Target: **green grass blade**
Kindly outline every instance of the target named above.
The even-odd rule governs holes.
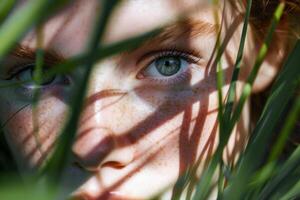
[[[16,2],[16,0],[2,0],[0,4],[0,24],[2,23],[9,14],[13,8]]]
[[[252,4],[252,0],[249,0],[247,4],[246,12],[244,21],[242,33],[241,37],[240,44],[236,60],[230,86],[228,96],[228,100],[227,98],[224,114],[224,118],[228,123],[231,116],[233,105],[235,99],[236,83],[236,82],[238,79],[239,74],[242,62],[247,33],[248,29],[249,21],[251,12]]]
[[[284,196],[279,199],[280,200],[287,200],[296,199],[300,197],[300,181],[298,181]]]
[[[219,148],[220,144],[218,147],[218,148],[209,164],[204,171],[203,175],[201,177],[200,181],[197,183],[196,188],[196,192],[193,198],[193,200],[204,199],[207,197],[211,188],[211,180],[215,172],[220,160],[222,157],[222,148]]]
[[[71,102],[71,109],[70,107],[71,114],[66,125],[61,134],[56,146],[56,148],[50,160],[42,171],[47,173],[51,181],[57,182],[61,179],[63,170],[67,165],[71,151],[71,147],[76,133],[82,105],[83,105],[89,77],[94,63],[94,59],[88,59],[85,67],[83,77],[80,81]],[[106,0],[102,2],[103,4],[102,9],[98,12],[99,16],[96,21],[95,31],[93,33],[91,37],[87,51],[88,58],[94,58],[96,50],[98,47],[101,40],[110,15],[114,7],[119,1],[115,0]]]
[[[94,56],[90,59],[94,62],[96,62],[103,59],[104,58],[115,55],[115,54],[133,49],[141,45],[144,41],[153,37],[161,32],[162,28],[158,28],[153,30],[131,38],[105,46],[101,46],[96,49],[95,48]],[[88,53],[84,53],[80,55],[69,59],[63,62],[58,64],[49,70],[48,75],[48,76],[52,76],[56,74],[62,74],[72,72],[76,68],[81,66],[81,67],[85,64],[86,64],[88,58],[90,57]]]
[[[34,137],[36,142],[38,151],[43,155],[43,153],[41,147],[41,139],[39,135],[39,130],[38,109],[38,103],[40,95],[40,85],[41,87],[43,77],[42,76],[43,72],[44,58],[44,52],[42,48],[43,40],[42,24],[37,29],[37,46],[36,55],[35,66],[33,74],[34,87],[33,94],[32,111],[33,115],[32,120]]]
[[[252,177],[252,180],[249,185],[249,188],[253,188],[253,190],[260,189],[262,185],[264,185],[270,178],[274,173],[274,169],[276,168],[276,163],[274,162],[270,163],[266,164],[268,165],[263,166],[263,168],[262,169],[257,171]],[[259,191],[256,191],[256,195],[257,193]]]
[[[26,184],[20,180],[15,178],[12,174],[6,174],[1,176],[2,180],[0,182],[0,191],[1,199],[6,200],[26,200],[24,199],[33,200],[52,200],[54,199],[51,193],[49,193],[54,187],[53,185],[49,185],[40,183],[41,184],[37,185],[34,183],[26,183]]]
[[[273,130],[278,120],[280,115],[283,111],[287,103],[294,93],[297,87],[297,81],[300,77],[300,69],[298,65],[299,61],[298,60],[300,53],[300,41],[298,41],[296,46],[293,52],[290,56],[286,64],[284,69],[275,83],[270,96],[265,107],[261,117],[253,133],[253,137],[249,143],[247,147],[243,157],[239,163],[238,170],[231,182],[225,191],[224,199],[231,199],[229,200],[239,199],[246,189],[251,177],[254,172],[259,166],[263,157],[266,145],[272,136]]]
[[[225,163],[221,163],[219,169],[218,185],[218,191],[217,200],[219,200],[222,196],[224,191],[225,181],[226,183],[225,174],[226,169],[227,171],[226,167],[227,169],[226,165],[223,164]]]
[[[249,96],[250,96],[249,89],[252,90],[252,86],[257,76],[259,70],[267,55],[268,50],[270,45],[276,28],[282,16],[285,5],[285,3],[280,3],[275,11],[271,26],[269,30],[266,38],[259,52],[254,65],[250,74],[243,89],[242,93],[242,97],[248,97],[246,98],[241,98],[238,102],[237,108],[235,109],[233,114],[232,119],[229,123],[229,130],[227,131],[231,132],[237,121],[240,117],[243,108]]]
[[[259,52],[258,57],[251,72],[247,82],[251,84],[252,85],[262,64],[265,59],[270,45],[272,41],[273,35],[283,14],[284,9],[285,7],[285,3],[283,2],[279,4],[275,11],[274,16],[272,20],[271,26],[266,38]]]
[[[225,125],[228,120],[223,112],[222,92],[220,92],[223,84],[223,75],[220,73],[217,73],[217,81],[218,95],[219,103],[218,114],[218,118],[220,125],[220,132],[219,136],[220,138],[220,142],[216,151],[212,159],[201,177],[201,178],[196,187],[196,192],[193,199],[195,200],[202,199],[206,199],[210,189],[212,177],[219,163],[222,158],[222,154],[223,150],[226,145],[230,135],[230,132],[225,132]],[[238,53],[237,59],[235,65],[236,70],[235,71],[232,78],[233,80],[237,79],[238,75],[244,48],[249,18],[252,5],[252,0],[247,5],[246,16],[244,20],[244,24],[241,38],[241,42]],[[217,59],[216,57],[218,63],[221,59],[221,54],[223,47],[219,47],[217,55]],[[234,98],[235,86],[231,84],[230,90]],[[225,113],[230,113],[230,104],[227,104]],[[219,66],[218,66],[218,72],[220,72]]]
[[[95,51],[95,56],[92,58],[93,62],[96,62],[103,59],[104,58],[115,55],[115,54],[133,49],[139,46],[145,41],[155,36],[161,32],[162,28],[158,28],[156,29],[142,34],[122,41],[111,44],[107,46],[98,47]],[[46,79],[57,74],[64,74],[69,73],[76,69],[77,67],[81,67],[85,65],[87,60],[89,56],[86,52],[84,54],[71,58],[56,65],[43,74],[45,79]],[[14,83],[0,84],[0,89],[5,88],[19,87],[20,85],[28,83],[30,81],[19,81]]]
[[[0,89],[7,88],[19,87],[20,86],[23,84],[25,84],[29,82],[27,81],[19,81],[12,83],[0,84]]]
[[[209,195],[211,184],[211,180],[215,172],[220,160],[220,153],[219,148],[218,148],[214,156],[203,173],[200,180],[196,183],[195,188],[196,190],[194,195],[192,199],[194,200],[198,200],[207,199],[205,198]],[[222,134],[221,132],[223,129],[223,97],[222,90],[224,82],[224,76],[221,61],[224,50],[225,47],[223,45],[220,40],[221,35],[221,31],[219,32],[218,32],[216,38],[217,36],[216,46],[217,50],[216,61],[217,67],[216,71],[217,79],[216,85],[218,94],[218,118],[220,129],[219,138]],[[214,17],[216,24],[220,24],[219,20],[218,11],[214,9]],[[218,4],[218,0],[213,0],[213,4],[216,5]],[[192,191],[193,187],[188,190]],[[221,30],[221,26],[217,28]],[[200,159],[196,162],[200,163]],[[197,165],[195,165],[194,168],[197,168]],[[195,185],[191,185],[190,187],[191,187]],[[196,174],[193,175],[196,176]]]
[[[293,153],[291,156],[281,168],[278,172],[277,176],[276,176],[270,181],[267,184],[263,190],[258,198],[260,200],[268,200],[274,191],[276,191],[277,188],[281,181],[282,181],[297,168],[300,164],[300,145]]]
[[[36,63],[34,72],[33,77],[34,75],[34,84],[35,84],[33,92],[32,107],[32,116],[33,132],[34,138],[37,145],[37,149],[43,156],[43,153],[41,147],[41,139],[39,133],[38,106],[39,99],[40,95],[40,90],[39,86],[41,85],[42,81],[42,73],[43,59],[44,55],[43,50],[39,49],[38,49],[36,53]]]
[[[217,69],[216,73],[217,77],[217,83],[216,83],[218,95],[218,117],[220,129],[221,132],[223,129],[223,121],[224,123],[223,116],[223,95],[222,90],[224,83],[224,76],[222,66],[222,55],[223,53],[221,39],[221,31],[217,34],[216,48],[217,46]],[[216,24],[218,24],[220,24],[218,11],[215,7],[214,12],[214,20]],[[217,0],[213,0],[213,4],[216,5],[220,2]],[[217,30],[221,30],[220,26],[218,25],[218,26]],[[220,132],[219,137],[222,135]]]
[[[274,146],[272,149],[271,154],[269,158],[269,162],[271,162],[278,159],[278,158],[282,152],[290,134],[292,131],[296,123],[299,118],[300,110],[300,96],[298,96],[287,118],[283,128],[280,134],[279,133],[279,137]]]
[[[28,1],[28,3],[23,7],[16,12],[9,18],[5,21],[5,22],[0,28],[0,61],[5,56],[7,52],[11,50],[11,49],[21,38],[28,30],[31,26],[35,24],[38,20],[42,18],[42,14],[46,9],[49,4],[49,0],[31,0],[33,1]]]
[[[0,30],[0,62],[4,57],[14,46],[26,33],[31,27],[40,22],[55,11],[65,5],[70,0],[33,0],[26,2],[26,4],[15,12],[1,25]],[[11,0],[14,1],[16,0]],[[7,9],[9,8],[4,8]]]

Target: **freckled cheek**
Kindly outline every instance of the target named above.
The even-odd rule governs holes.
[[[141,155],[144,157],[153,156],[153,159],[148,162],[146,167],[153,170],[156,170],[160,173],[164,172],[169,175],[172,174],[178,175],[178,173],[182,173],[186,168],[190,162],[195,162],[198,157],[203,154],[201,158],[204,161],[208,152],[211,151],[216,143],[216,137],[214,137],[216,133],[217,112],[213,112],[211,113],[206,110],[202,110],[199,103],[193,103],[191,111],[183,111],[175,115],[170,119],[156,127],[156,129],[146,135],[143,139],[139,141],[139,150],[143,149]]]
[[[66,112],[66,107],[56,100],[46,100],[40,103],[38,107],[37,122],[35,125],[33,122],[33,118],[31,106],[25,108],[19,112],[9,121],[5,127],[6,136],[13,152],[16,158],[20,160],[21,163],[27,166],[32,167],[41,164],[42,160],[46,158],[47,155],[51,150],[57,137],[57,135],[63,126],[65,120]],[[36,132],[33,131],[36,129]]]
[[[159,172],[157,173],[166,174],[170,174],[175,173],[175,175],[178,175],[179,171],[180,161],[180,156],[179,143],[179,139],[174,133],[173,136],[165,137],[154,143],[152,143],[156,146],[151,148],[154,149],[158,149],[155,151],[152,150],[153,159],[148,162],[147,165],[150,169],[156,170]]]
[[[163,90],[158,90],[155,88],[149,88],[145,89],[136,89],[135,92],[138,97],[146,103],[154,108],[161,109],[159,110],[164,110],[164,112],[176,112],[176,113],[182,110],[186,107],[190,105],[195,101],[197,100],[198,96],[197,94],[190,90],[183,91]]]

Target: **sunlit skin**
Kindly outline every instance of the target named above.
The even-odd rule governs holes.
[[[72,195],[85,199],[144,199],[168,189],[164,198],[168,199],[172,193],[172,186],[183,171],[197,160],[201,160],[199,172],[207,159],[213,152],[218,142],[218,126],[217,122],[218,100],[216,85],[215,45],[218,32],[220,28],[218,21],[223,23],[221,38],[227,38],[226,48],[222,60],[222,66],[225,77],[224,96],[226,96],[238,48],[243,21],[242,12],[235,10],[227,3],[222,3],[215,8],[205,0],[128,0],[121,3],[114,12],[106,31],[103,43],[108,44],[138,35],[157,27],[168,24],[167,28],[159,35],[147,41],[136,49],[101,60],[95,64],[92,72],[77,134],[72,150],[73,156],[71,165],[67,170],[71,175],[66,182],[79,182],[78,189]],[[19,164],[20,169],[26,171],[34,169],[41,165],[51,150],[67,116],[69,90],[76,87],[77,78],[82,72],[80,68],[71,74],[56,77],[43,85],[35,114],[38,122],[38,132],[34,134],[32,101],[33,91],[29,84],[14,88],[1,89],[0,100],[1,121],[4,125],[6,137]],[[96,0],[78,1],[51,18],[43,26],[43,47],[49,52],[56,52],[54,57],[48,56],[45,65],[49,65],[82,53],[88,41],[99,6]],[[31,76],[28,66],[34,63],[34,51],[36,47],[37,36],[35,31],[30,31],[20,43],[19,48],[7,58],[5,68],[1,74],[1,83],[12,83]],[[233,162],[246,143],[249,127],[249,105],[247,104],[240,121],[234,131],[223,157],[228,162]],[[260,44],[254,40],[250,26],[246,44],[243,66],[248,68],[241,73],[237,91],[239,95],[250,68],[253,64]],[[282,57],[280,51],[268,56],[274,58],[271,62],[264,62],[262,70],[254,87],[254,91],[260,91],[270,83],[276,73],[278,64]],[[164,74],[158,70],[157,66],[171,64],[174,68]],[[173,22],[186,10],[188,14],[182,22]],[[219,19],[214,19],[217,12]],[[225,16],[221,17],[224,8]]]

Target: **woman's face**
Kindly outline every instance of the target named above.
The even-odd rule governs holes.
[[[106,31],[103,43],[108,45],[126,38],[133,37],[163,25],[169,24],[160,34],[150,39],[136,49],[115,55],[95,63],[89,82],[89,86],[72,150],[73,156],[68,172],[70,176],[66,182],[72,183],[78,181],[80,186],[74,194],[91,197],[106,199],[108,195],[112,199],[123,198],[143,199],[156,194],[171,186],[185,169],[197,160],[201,160],[199,169],[213,152],[217,144],[217,126],[218,100],[216,85],[215,45],[219,26],[215,19],[215,11],[221,16],[224,5],[220,5],[216,11],[206,0],[125,0],[119,5],[114,12]],[[18,87],[2,89],[0,94],[1,116],[6,136],[21,169],[26,170],[35,168],[42,164],[53,148],[56,139],[67,118],[70,91],[78,86],[78,79],[83,73],[79,66],[74,72],[64,75],[58,75],[44,82],[41,86],[41,95],[35,110],[33,107],[33,81]],[[43,46],[45,50],[45,68],[50,67],[63,60],[84,52],[92,29],[94,20],[101,7],[96,0],[77,1],[48,20],[43,27]],[[35,60],[35,51],[38,38],[36,32],[32,31],[28,33],[15,50],[6,59],[3,72],[1,72],[1,83],[13,83],[31,78]],[[242,19],[238,12],[234,13],[227,4],[223,18],[222,38],[227,38],[226,47],[222,61],[225,78],[224,94],[226,94],[239,43]],[[234,160],[234,157],[243,146],[248,126],[247,113],[233,132],[228,149],[224,155],[229,160]],[[189,14],[180,22],[174,22],[175,18],[184,12]],[[252,43],[248,42],[246,48],[247,53],[253,51]],[[253,58],[249,57],[247,64],[251,65]],[[86,176],[88,171],[88,178],[80,178]]]

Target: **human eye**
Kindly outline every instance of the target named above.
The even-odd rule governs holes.
[[[181,51],[173,50],[165,50],[167,51],[154,52],[149,54],[148,62],[146,62],[146,66],[138,73],[137,78],[141,80],[143,79],[149,81],[157,83],[166,85],[173,84],[187,80],[191,72],[191,68],[196,66],[200,58],[190,53]]]
[[[11,74],[9,79],[6,80],[9,80],[14,81],[20,83],[21,89],[23,89],[23,94],[28,97],[32,97],[34,89],[39,89],[43,92],[55,88],[59,86],[63,86],[71,84],[70,83],[70,79],[71,78],[66,75],[55,75],[49,76],[48,74],[49,70],[49,66],[45,66],[42,71],[41,77],[42,79],[40,83],[37,83],[34,79],[34,75],[35,65],[36,64],[33,63],[29,64],[23,65],[16,67],[17,69]]]

